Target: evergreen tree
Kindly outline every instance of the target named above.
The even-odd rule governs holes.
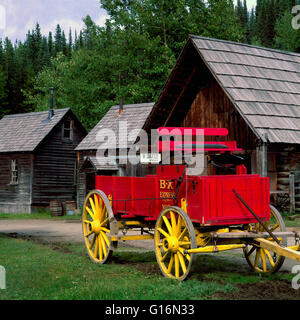
[[[55,39],[55,55],[56,57],[57,53],[62,52],[63,48],[63,37],[61,28],[59,24],[58,24],[56,28],[54,39]]]
[[[68,57],[71,57],[72,52],[73,48],[73,43],[72,34],[72,30],[70,27],[69,31],[68,46]]]
[[[290,11],[288,9],[283,16],[283,17],[277,21],[275,29],[276,30],[275,45],[276,48],[287,51],[292,51],[300,53],[300,29],[296,30],[294,30],[291,26],[291,21],[293,17]]]
[[[50,30],[48,37],[48,48],[50,56],[53,57],[55,56],[55,48],[53,42],[53,38],[52,33]]]
[[[66,38],[65,33],[66,32],[62,31],[62,46],[61,50],[63,54],[67,57],[69,56],[68,51],[68,47]]]
[[[3,70],[2,65],[0,65],[0,120],[4,115],[9,114],[10,111],[8,107],[7,95],[6,88],[7,90],[6,82],[7,82],[5,74]]]

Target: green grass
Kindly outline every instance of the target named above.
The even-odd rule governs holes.
[[[54,220],[76,220],[81,219],[81,215],[72,215],[58,216],[52,217],[50,213],[50,212],[45,211],[41,211],[39,212],[30,214],[26,213],[18,213],[14,214],[10,213],[0,213],[0,220],[3,219],[8,219],[13,220],[17,219],[18,220],[30,219],[49,220],[47,219]]]
[[[286,227],[300,227],[300,218],[293,220],[289,220],[289,216],[295,215],[297,214],[291,214],[285,212],[281,213],[281,214],[285,223]],[[300,217],[300,214],[298,214],[299,215]]]
[[[161,274],[153,252],[128,251],[126,247],[114,252],[112,264],[105,265],[93,264],[86,254],[84,244],[66,243],[51,247],[19,239],[12,239],[0,234],[0,264],[6,268],[7,290],[0,290],[0,300],[44,300],[70,300],[74,299],[127,300],[190,300],[211,299],[216,292],[227,292],[238,290],[238,283],[251,283],[261,281],[271,281],[275,279],[292,279],[287,274],[263,277],[249,272],[247,265],[244,271],[236,263],[234,255],[232,259],[224,259],[223,255],[210,255],[198,256],[194,264],[194,271],[189,281],[181,282],[164,278]]]

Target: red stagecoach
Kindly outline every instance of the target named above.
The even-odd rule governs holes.
[[[233,152],[242,150],[237,148],[236,142],[218,140],[213,142],[181,141],[159,141],[158,146],[159,152],[182,150],[193,152],[199,150],[216,153],[210,157],[213,165],[231,170],[231,174],[217,174],[202,176],[187,175],[187,165],[158,165],[156,174],[141,177],[97,176],[95,189],[86,196],[83,212],[83,230],[86,247],[90,257],[96,263],[107,263],[119,241],[149,240],[153,238],[157,261],[164,276],[183,280],[189,275],[194,255],[198,253],[212,253],[239,248],[243,250],[247,261],[253,270],[263,273],[272,273],[278,271],[286,257],[300,261],[299,238],[297,234],[286,231],[283,219],[280,214],[269,202],[269,180],[265,177],[248,174],[242,158]],[[227,129],[201,129],[205,136],[227,136]],[[295,245],[287,248],[287,237],[295,237]],[[172,132],[174,128],[158,128],[160,136],[168,129]],[[189,128],[192,136],[196,134],[198,128]],[[176,128],[180,135],[187,128]]]

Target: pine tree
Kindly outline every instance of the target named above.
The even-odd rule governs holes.
[[[53,42],[53,38],[52,33],[50,30],[48,37],[48,48],[50,56],[53,57],[55,56],[55,48]]]
[[[66,38],[65,33],[63,30],[62,35],[62,53],[66,56],[68,57],[69,56],[68,51],[68,47]]]
[[[73,41],[72,34],[72,30],[70,27],[69,31],[68,46],[68,57],[71,57],[73,48]]]
[[[54,39],[55,39],[55,55],[56,57],[57,53],[61,52],[63,47],[62,31],[60,25],[58,24],[56,28]]]

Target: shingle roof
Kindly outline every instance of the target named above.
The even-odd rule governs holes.
[[[176,64],[152,113],[147,121],[146,128],[158,124],[155,118],[168,112],[167,107],[171,112],[173,104],[167,96],[180,95],[180,90],[174,91],[174,87],[186,82],[189,76],[184,73],[187,65],[190,71],[195,67],[195,63],[204,64],[211,73],[246,122],[259,139],[264,140],[266,133],[268,142],[275,143],[285,143],[300,144],[300,54],[276,50],[221,40],[195,36],[191,36]],[[184,61],[184,53],[191,48],[195,51],[195,61]],[[195,86],[191,89],[192,94],[198,94],[196,80],[188,86]],[[175,75],[177,84],[173,84],[173,91],[168,89],[170,83],[174,83]],[[199,84],[201,80],[203,76],[199,74]],[[172,101],[176,101],[175,97]]]
[[[96,156],[88,156],[83,163],[80,169],[80,171],[84,171],[84,170],[88,164],[91,164],[95,171],[102,170],[116,171],[119,169],[116,161],[112,161],[112,159],[110,159],[110,163],[107,162],[107,159],[95,157]]]
[[[220,84],[229,96],[237,108],[243,115],[245,119],[262,139],[266,133],[268,141],[272,143],[295,143],[300,144],[300,54],[281,51],[220,40],[192,36],[192,40],[199,53]]]
[[[22,114],[8,115],[3,117],[0,121],[0,153],[25,152],[33,152],[36,148],[52,130],[62,119],[69,110],[72,110],[69,108],[61,109],[54,110],[54,115],[49,123],[42,122],[48,117],[48,111],[42,112],[37,112]]]
[[[103,145],[103,141],[97,141],[97,135],[101,130],[106,129],[112,130],[116,135],[116,147],[119,147],[119,138],[124,139],[128,138],[128,134],[134,130],[141,130],[143,127],[147,118],[152,110],[154,103],[143,103],[141,104],[124,105],[122,114],[119,117],[119,106],[113,106],[93,129],[85,138],[79,145],[76,149],[77,151],[84,150],[100,150],[107,149],[107,147]],[[136,132],[130,137],[134,140],[138,137],[138,133]],[[123,127],[126,124],[128,125],[127,130],[127,134]],[[128,147],[134,143],[134,141],[130,144],[128,141]],[[123,122],[122,126],[119,127],[120,122]],[[120,135],[119,134],[119,128],[121,128]]]

